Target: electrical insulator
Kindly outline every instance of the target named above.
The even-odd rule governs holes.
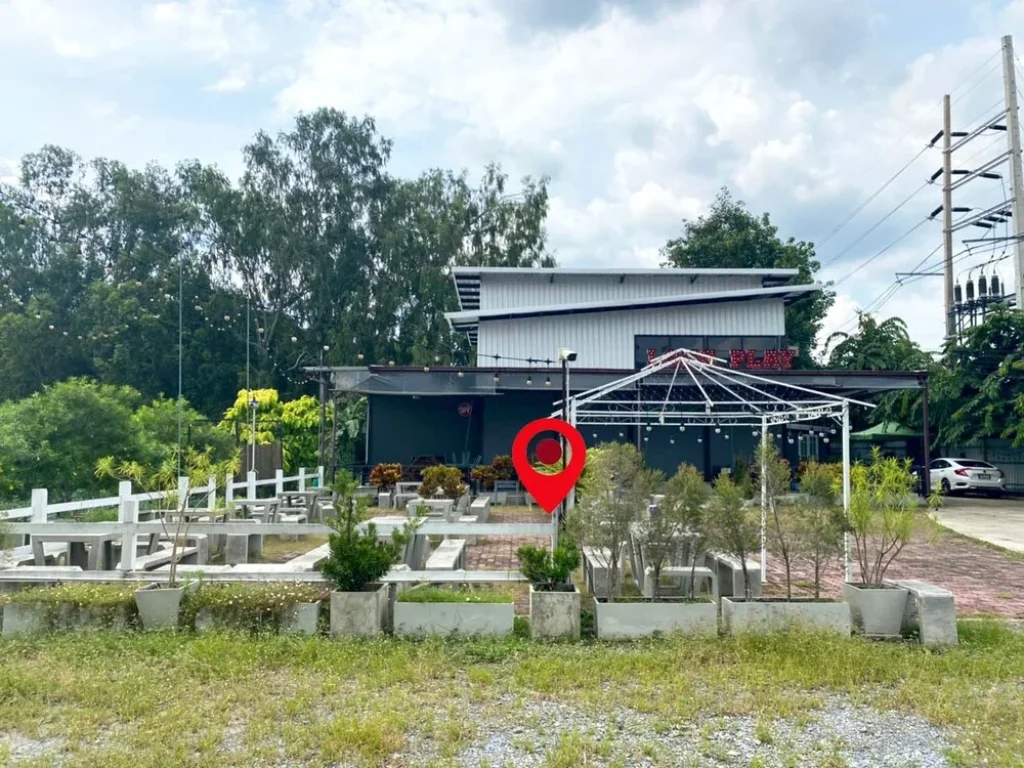
[[[985,298],[987,294],[987,279],[983,272],[979,277],[978,284],[978,292],[979,298]]]
[[[997,274],[994,274],[991,279],[990,290],[990,296],[994,298],[1001,298],[1002,295],[1000,282]]]
[[[954,287],[954,304],[961,304],[963,299],[962,288],[958,282]]]
[[[966,298],[969,303],[975,299],[975,291],[973,279],[969,277],[966,284]]]

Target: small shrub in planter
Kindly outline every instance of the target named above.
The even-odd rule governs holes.
[[[448,635],[506,635],[512,633],[514,626],[514,593],[510,590],[478,589],[458,589],[435,587],[424,585],[404,591],[397,598],[394,608],[395,634],[403,636],[421,636],[433,634]]]
[[[51,587],[28,589],[4,595],[2,600],[4,615],[3,635],[27,633],[59,631],[78,627],[106,629],[121,631],[136,627],[138,618],[134,596],[139,584],[70,583]]]
[[[164,494],[158,499],[159,519],[163,526],[165,535],[171,540],[171,559],[166,584],[154,583],[137,590],[135,594],[140,620],[144,629],[174,628],[178,626],[180,608],[185,589],[177,580],[179,552],[187,538],[191,517],[186,514],[192,489],[205,487],[211,479],[229,476],[237,469],[237,459],[214,463],[212,449],[198,450],[189,448],[183,451],[180,469],[178,453],[171,454],[158,468],[148,468],[136,462],[117,463],[113,457],[106,457],[97,462],[95,474],[99,477],[131,481],[149,492],[160,491]],[[179,488],[179,473],[185,478],[184,488]]]
[[[791,479],[789,466],[779,456],[771,436],[767,435],[757,452],[757,460],[765,486],[766,515],[771,546],[783,561],[786,591],[786,598],[764,597],[752,598],[723,597],[722,602],[723,626],[730,632],[782,630],[795,625],[807,629],[835,632],[848,637],[850,630],[850,611],[845,602],[820,598],[820,581],[825,565],[841,551],[845,525],[842,510],[837,508],[831,474],[819,464],[806,465],[800,484],[809,499],[799,505],[783,504],[780,499],[789,489]],[[807,562],[814,574],[814,598],[793,598],[792,570],[796,562]]]
[[[362,530],[358,526],[369,503],[367,498],[354,499],[353,494],[357,486],[355,479],[349,472],[343,470],[338,473],[335,485],[338,501],[339,515],[327,523],[336,531],[329,536],[329,556],[321,565],[321,571],[334,587],[330,603],[330,625],[332,635],[368,636],[378,634],[386,628],[389,603],[389,588],[379,581],[402,556],[408,538],[414,534],[418,521],[409,521],[402,532],[394,531],[389,541],[379,541],[375,526],[370,522]]]
[[[571,574],[580,564],[579,551],[572,541],[560,543],[553,551],[529,545],[521,546],[517,552],[521,572],[530,582],[530,630],[533,637],[558,638],[579,638],[581,601],[579,593],[571,581]]]
[[[269,583],[212,584],[202,583],[183,599],[182,622],[201,632],[213,629],[237,629],[255,632],[270,632],[279,631],[313,635],[316,631],[320,604],[330,592],[321,585],[292,582],[273,582]]]
[[[494,468],[489,465],[480,465],[471,470],[470,475],[471,479],[475,482],[481,491],[492,489],[497,478],[497,474]]]
[[[514,476],[514,465],[510,455],[498,455],[492,461],[492,467],[494,471],[496,480],[503,481],[511,480]]]
[[[370,484],[375,486],[379,493],[386,493],[394,489],[397,483],[401,481],[402,475],[402,465],[398,463],[382,463],[375,466],[371,471],[369,478]]]
[[[855,545],[855,557],[860,577],[860,582],[843,584],[843,594],[850,606],[854,624],[868,636],[893,637],[900,633],[909,590],[884,585],[885,572],[910,540],[912,529],[916,479],[910,471],[911,461],[882,457],[879,448],[875,447],[868,465],[857,462],[851,469],[851,488],[849,522]]]
[[[466,493],[467,488],[463,480],[462,471],[457,467],[450,467],[442,464],[425,468],[422,472],[422,482],[418,493],[425,499],[435,498],[439,495],[446,499],[457,500]]]

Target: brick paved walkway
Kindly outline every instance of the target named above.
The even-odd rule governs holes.
[[[924,523],[918,526],[914,537],[886,572],[886,578],[914,579],[946,588],[953,592],[958,615],[965,616],[990,614],[1011,618],[1024,618],[1024,558],[1005,553],[951,532],[933,530]],[[769,555],[769,591],[774,593],[785,589],[784,569],[781,559]],[[843,580],[842,563],[838,563],[826,573],[823,586],[828,596],[839,596]],[[807,570],[794,569],[793,580],[811,579]],[[807,594],[811,591],[794,587],[794,594]],[[853,575],[857,580],[859,572],[854,560]]]

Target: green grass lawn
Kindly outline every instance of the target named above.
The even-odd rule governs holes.
[[[660,765],[658,729],[702,722],[709,716],[746,715],[758,718],[759,739],[771,735],[773,717],[810,718],[826,698],[839,694],[854,703],[917,714],[947,729],[955,746],[950,756],[955,765],[1019,765],[1024,749],[1024,637],[993,622],[962,622],[960,647],[933,652],[913,643],[883,643],[803,635],[693,640],[674,638],[627,644],[542,644],[519,638],[498,640],[358,641],[272,636],[78,633],[0,642],[0,764],[131,767],[206,766],[454,765],[488,718],[517,725],[527,705],[558,706],[571,704],[602,722],[615,704],[651,718],[657,724],[639,748],[648,765]],[[610,741],[588,742],[585,734],[567,733],[544,752],[542,765],[628,765]],[[843,765],[824,761],[797,764]]]

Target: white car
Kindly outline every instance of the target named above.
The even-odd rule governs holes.
[[[992,495],[1002,495],[1006,489],[1006,479],[1002,470],[985,461],[961,458],[940,458],[932,461],[930,467],[930,477],[931,487],[939,487],[943,494],[972,491],[986,493]]]

